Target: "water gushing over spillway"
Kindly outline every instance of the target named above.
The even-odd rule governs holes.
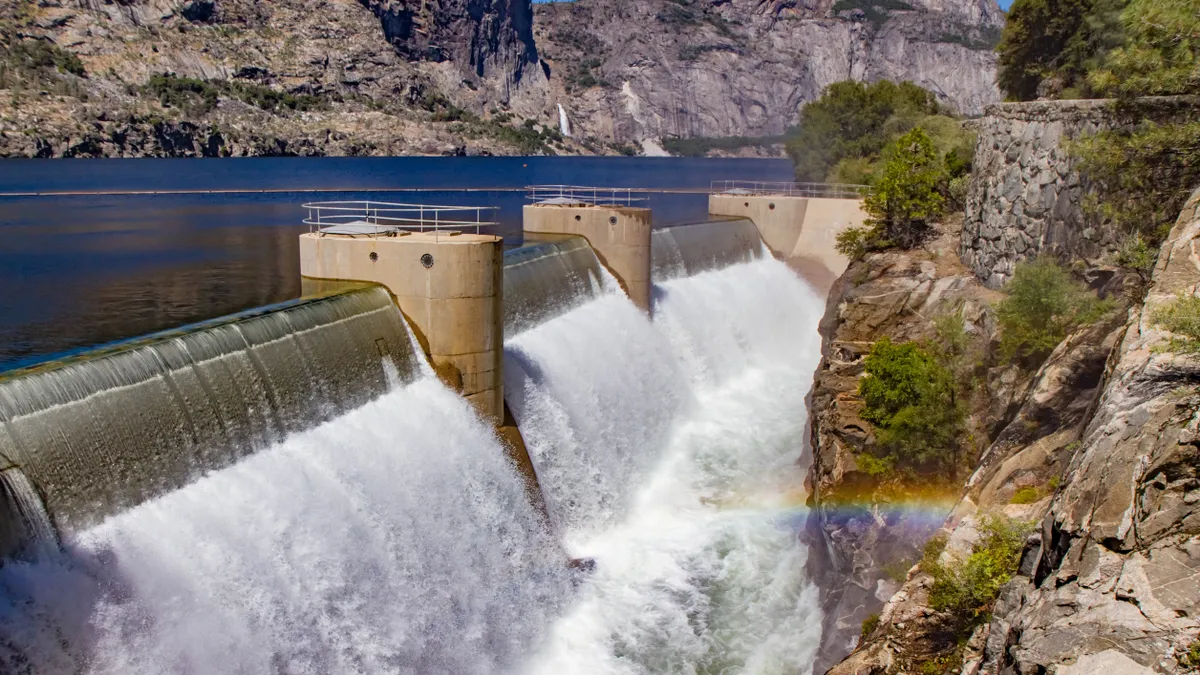
[[[742,218],[720,218],[710,221],[653,230],[651,239],[652,278],[659,283],[672,279],[760,259],[765,255],[764,246],[757,229],[750,220]]]
[[[0,672],[75,672],[120,674],[203,673],[509,673],[536,642],[539,626],[548,622],[568,588],[561,552],[526,497],[524,484],[492,433],[463,400],[428,375],[312,430],[292,435],[280,443],[165,496],[118,515],[75,537],[63,556],[36,564],[9,562],[0,573]]]
[[[408,381],[419,368],[402,319],[383,288],[365,288],[294,301],[134,340],[5,376],[0,382],[0,456],[8,459],[36,485],[58,530],[66,535],[91,527],[109,516],[191,482],[205,472],[222,467],[299,431],[358,407],[386,391],[389,371]]]
[[[806,673],[821,626],[814,592],[803,575],[806,551],[797,538],[804,495],[798,466],[805,428],[804,399],[817,358],[820,299],[742,230],[695,226],[655,236],[672,256],[654,290],[654,320],[627,298],[581,239],[546,242],[505,255],[506,398],[522,429],[551,520],[527,500],[526,485],[491,428],[433,376],[384,290],[355,290],[312,315],[311,299],[283,309],[308,308],[309,320],[277,315],[250,330],[247,315],[176,335],[160,336],[18,378],[25,391],[6,404],[0,442],[21,460],[0,457],[0,502],[19,517],[0,518],[0,539],[36,540],[54,524],[64,535],[62,548],[7,560],[0,569],[0,671],[95,673]],[[592,575],[568,576],[567,555],[597,560]],[[116,415],[141,400],[160,425]],[[127,440],[136,466],[119,457]]]
[[[803,522],[803,471],[794,464],[804,444],[806,388],[820,355],[815,325],[823,309],[823,301],[781,263],[762,256],[757,236],[725,252],[707,236],[730,239],[730,231],[702,228],[655,234],[655,252],[670,251],[676,278],[656,285],[653,323],[617,291],[565,304],[557,316],[506,340],[506,391],[527,443],[552,516],[571,555],[596,559],[597,571],[566,614],[549,629],[550,639],[528,664],[531,673],[802,673],[810,669],[821,631],[816,589],[803,576],[807,551],[797,538]]]

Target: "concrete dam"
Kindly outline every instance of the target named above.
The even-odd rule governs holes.
[[[804,473],[795,465],[805,443],[807,390],[820,355],[816,330],[829,280],[846,266],[826,242],[862,218],[858,200],[824,186],[724,185],[713,191],[708,222],[657,229],[632,192],[536,188],[524,214],[525,245],[505,252],[479,209],[373,204],[311,205],[312,232],[300,236],[303,298],[102,347],[0,377],[0,673],[796,673],[810,668],[822,629],[815,588],[804,576]]]

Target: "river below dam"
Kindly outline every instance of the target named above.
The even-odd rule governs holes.
[[[261,449],[206,472],[197,480],[94,522],[81,522],[59,549],[7,561],[0,568],[0,673],[222,674],[549,674],[810,675],[822,628],[816,588],[805,577],[803,468],[796,465],[806,441],[806,397],[821,353],[817,327],[825,301],[783,263],[761,254],[725,267],[655,279],[653,319],[637,308],[603,269],[553,299],[556,308],[506,334],[503,349],[505,397],[528,447],[545,503],[544,514],[528,498],[526,483],[490,426],[437,378],[423,357],[380,356],[379,395],[304,430],[278,435]],[[690,195],[667,195],[655,208],[656,225],[703,218],[704,200],[673,203]],[[297,275],[289,246],[238,264],[264,263],[263,279]],[[739,168],[763,179],[777,177],[778,163],[713,164],[699,188]],[[296,239],[295,197],[268,205],[289,217],[262,228],[285,230],[276,240]],[[277,400],[235,398],[231,407],[271,416]],[[217,307],[198,290],[182,299],[197,320]],[[350,296],[364,316],[381,313],[376,289]],[[74,403],[85,417],[111,413],[99,394]],[[85,287],[60,309],[44,307],[38,320],[50,326],[71,303],[87,303]],[[287,370],[290,356],[255,362],[251,371]],[[0,377],[0,417],[17,405]],[[237,282],[229,292],[240,303],[261,304]],[[67,331],[80,346],[95,344],[95,331]],[[9,320],[9,331],[36,334],[35,324]],[[594,560],[594,570],[572,569],[569,558]],[[176,269],[205,267],[204,258],[184,259]],[[166,355],[171,340],[139,348]],[[114,387],[99,369],[91,387]],[[42,391],[52,401],[70,386]],[[292,322],[285,313],[258,321]],[[0,481],[11,494],[23,486]]]

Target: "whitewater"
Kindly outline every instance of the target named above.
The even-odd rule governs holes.
[[[817,325],[824,302],[783,264],[769,258],[658,284],[652,322],[607,278],[602,293],[505,341],[506,395],[525,437],[546,501],[548,519],[525,498],[524,483],[490,428],[429,372],[362,407],[91,528],[48,559],[8,563],[0,571],[0,671],[43,673],[810,673],[821,624],[815,589],[804,577],[806,549],[798,537],[805,515],[801,455],[805,434],[805,400],[819,356]],[[567,558],[593,558],[594,572],[571,571]]]

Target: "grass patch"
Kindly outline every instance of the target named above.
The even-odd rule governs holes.
[[[1041,498],[1041,491],[1035,487],[1026,487],[1015,491],[1013,496],[1010,501],[1011,504],[1024,505],[1035,503]]]
[[[1152,324],[1172,333],[1169,349],[1179,352],[1193,354],[1200,353],[1200,297],[1190,296],[1179,296],[1155,309],[1152,314]]]
[[[880,616],[877,612],[870,615],[862,622],[860,636],[860,642],[865,641],[876,629],[879,625],[880,621]]]

